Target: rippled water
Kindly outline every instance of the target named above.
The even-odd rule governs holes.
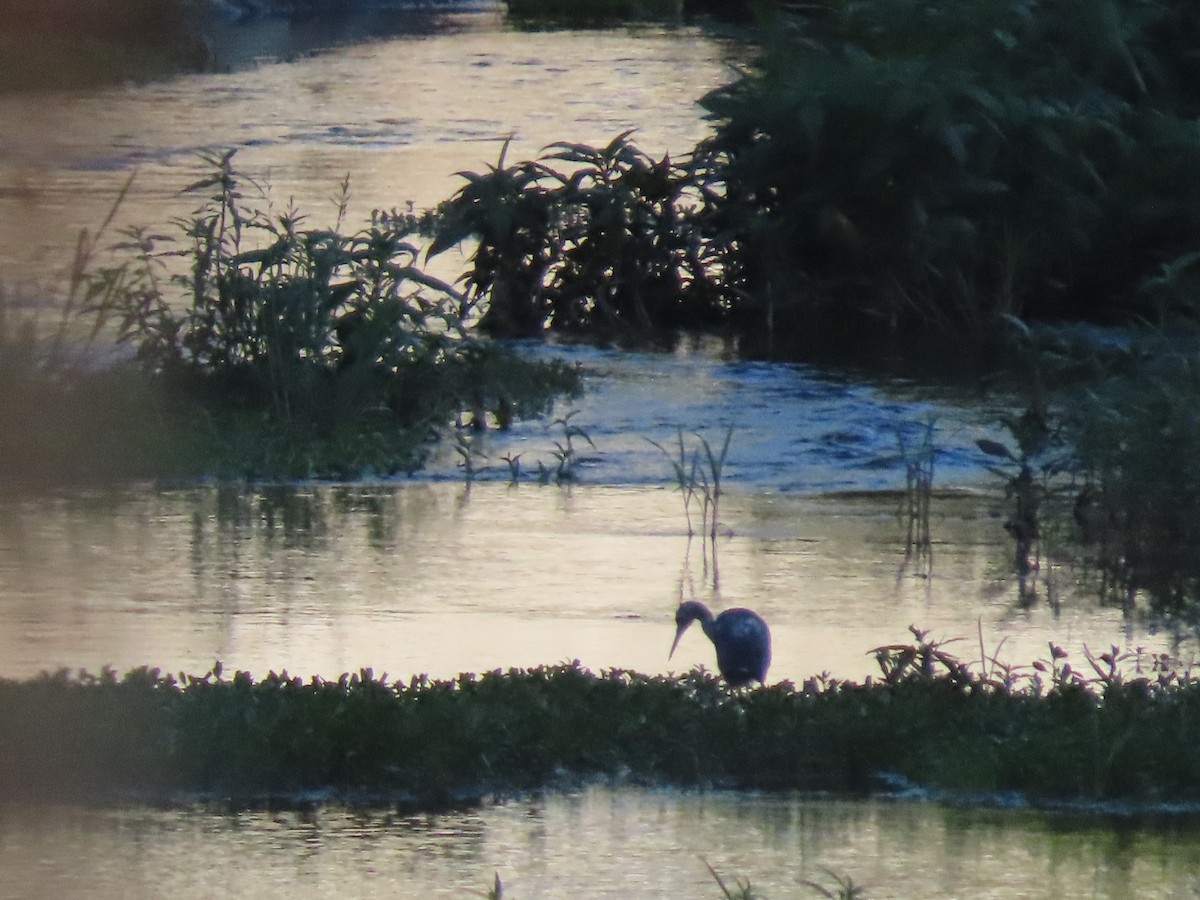
[[[659,672],[712,663],[712,649],[697,632],[668,663],[672,611],[682,597],[757,608],[771,622],[776,646],[771,678],[799,681],[821,671],[854,678],[872,672],[871,647],[906,639],[909,623],[928,628],[968,660],[1004,641],[1004,658],[1019,662],[1046,655],[1046,643],[1169,647],[1168,639],[1074,595],[1061,611],[1018,605],[995,484],[973,442],[993,433],[987,398],[903,381],[861,382],[812,367],[730,362],[714,347],[656,356],[558,348],[590,375],[588,393],[558,412],[586,433],[575,486],[510,485],[505,457],[520,454],[527,472],[553,462],[562,427],[536,421],[478,438],[479,481],[468,490],[449,446],[416,481],[250,488],[206,485],[0,496],[0,677],[27,677],[43,669],[155,666],[198,673],[220,658],[228,669],[334,675],[368,665],[395,678],[561,662]],[[1005,811],[959,811],[930,805],[592,788],[459,813],[405,817],[378,811],[252,812],[0,808],[0,895],[21,897],[462,896],[501,874],[513,897],[718,896],[700,855],[729,877],[747,875],[771,897],[806,895],[798,880],[822,880],[823,865],[852,876],[874,897],[1190,897],[1199,888],[1193,828]],[[453,173],[492,162],[510,133],[513,159],[560,139],[600,143],[631,127],[651,153],[688,149],[707,129],[693,100],[726,78],[743,51],[694,29],[524,33],[506,30],[495,7],[424,17],[419,27],[301,59],[153,85],[0,100],[0,279],[33,300],[48,298],[78,228],[96,226],[128,173],[139,172],[121,220],[156,226],[192,207],[177,191],[198,175],[197,150],[239,146],[239,164],[320,217],[347,171],[354,193],[351,220],[377,206],[436,203],[458,186]],[[671,444],[680,427],[694,449],[697,430],[715,445],[733,428],[717,542],[690,539],[668,461],[649,441]],[[931,559],[912,560],[893,491],[904,485],[898,435],[913,441],[932,422],[937,449]],[[315,38],[270,22],[226,48],[230,58],[308,51]]]
[[[1200,891],[1200,859],[1194,852],[1198,831],[1186,823],[1110,822],[1094,816],[963,810],[881,802],[846,803],[794,797],[598,788],[515,801],[462,813],[410,817],[385,811],[241,812],[52,809],[21,813],[18,829],[0,807],[0,864],[7,896],[73,898],[161,897],[186,898],[469,897],[490,888],[498,872],[509,898],[717,898],[722,895],[704,865],[707,860],[732,889],[736,878],[749,879],[760,897],[818,897],[803,881],[837,887],[827,870],[850,877],[872,898],[1063,898],[1184,900]]]

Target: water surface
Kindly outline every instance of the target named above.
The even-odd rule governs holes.
[[[509,161],[536,157],[548,143],[565,140],[603,145],[622,132],[634,128],[639,145],[656,155],[686,153],[709,129],[695,100],[731,77],[729,63],[745,53],[732,45],[711,39],[697,28],[522,32],[506,28],[498,5],[423,16],[409,33],[349,44],[291,61],[268,59],[254,68],[185,77],[154,84],[48,94],[0,96],[0,278],[27,291],[59,289],[79,231],[99,227],[125,179],[137,175],[116,222],[161,230],[197,206],[197,198],[178,193],[206,171],[198,154],[237,148],[237,168],[267,186],[280,209],[293,199],[315,228],[333,225],[340,181],[350,175],[351,199],[347,227],[364,225],[372,208],[433,207],[462,185],[457,171],[483,171],[509,139]],[[250,34],[286,27],[269,21]],[[274,50],[287,35],[263,38]],[[229,51],[241,57],[254,54],[252,47]]]
[[[939,808],[877,801],[851,802],[751,794],[592,788],[506,802],[466,812],[413,817],[388,811],[317,810],[305,812],[53,808],[21,812],[18,824],[0,807],[0,866],[10,896],[71,898],[170,897],[184,898],[469,897],[490,887],[498,872],[507,898],[721,897],[704,861],[713,866],[731,888],[738,877],[749,879],[760,897],[817,897],[802,881],[836,887],[828,871],[850,876],[872,898],[1062,898],[1066,900],[1126,900],[1131,897],[1192,898],[1200,888],[1200,859],[1194,852],[1198,830],[1190,823],[1111,821],[1096,816]]]

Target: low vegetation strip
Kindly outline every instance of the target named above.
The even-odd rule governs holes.
[[[1193,804],[1200,800],[1200,685],[1190,676],[1161,672],[1124,677],[1110,655],[1093,660],[1094,678],[1073,671],[1060,650],[1020,677],[995,664],[976,672],[928,641],[878,650],[883,676],[857,684],[818,677],[798,689],[789,683],[733,693],[703,671],[677,676],[647,676],[625,671],[591,672],[575,664],[394,683],[367,670],[332,681],[273,674],[259,681],[244,673],[169,676],[153,669],[71,675],[64,671],[23,681],[0,681],[0,799],[10,801],[172,802],[208,799],[243,804],[329,801],[396,804],[432,809],[577,778],[615,777],[641,783],[867,793],[900,783],[971,797],[1021,795],[1033,803]]]

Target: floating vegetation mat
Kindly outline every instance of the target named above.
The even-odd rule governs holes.
[[[460,676],[455,680],[392,682],[367,670],[332,681],[273,673],[259,681],[245,673],[168,676],[155,669],[47,674],[25,681],[0,680],[0,801],[66,800],[161,803],[217,801],[246,805],[340,802],[437,809],[599,776],[634,783],[831,792],[852,795],[912,789],[984,802],[1008,797],[1023,803],[1192,807],[1200,798],[1200,686],[1190,673],[1167,672],[1155,661],[1112,653],[1089,659],[1086,677],[1054,646],[1049,660],[1018,671],[992,661],[972,668],[914,630],[917,643],[878,649],[881,676],[858,684],[819,677],[798,688],[788,683],[733,692],[703,670],[679,676],[648,676],[616,669],[597,674],[574,664]]]

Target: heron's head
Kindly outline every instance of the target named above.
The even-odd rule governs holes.
[[[712,619],[710,611],[701,603],[697,601],[686,601],[678,607],[675,617],[677,629],[675,637],[667,659],[672,657],[684,633],[693,621],[699,620],[703,622]]]

